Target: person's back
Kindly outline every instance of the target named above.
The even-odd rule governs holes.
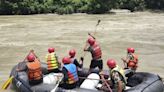
[[[54,48],[49,48],[48,51],[49,52],[46,56],[47,65],[47,69],[49,73],[53,72],[56,73],[60,72],[59,69],[59,65],[57,57],[55,53],[55,52]]]
[[[115,60],[111,59],[108,59],[107,64],[107,65],[109,69],[109,75],[110,73],[109,77],[110,76],[107,82],[106,80],[105,80],[103,75],[105,74],[101,73],[100,74],[101,77],[104,81],[102,85],[103,86],[99,88],[99,89],[109,92],[123,92],[125,88],[126,84],[125,76],[124,71],[122,68],[117,65]]]
[[[62,60],[64,64],[62,71],[63,75],[64,73],[63,84],[59,85],[62,87],[66,89],[71,89],[76,88],[78,80],[77,69],[76,65],[72,64],[69,57],[64,57],[66,58],[62,58],[64,59]]]
[[[41,68],[41,64],[39,60],[35,54],[33,50],[30,51],[30,52],[23,62],[21,62],[18,64],[18,68],[16,70],[17,72],[22,71],[28,72],[27,73],[30,86],[31,85],[35,85],[39,84],[43,82],[43,77]]]
[[[117,65],[115,65],[117,66],[110,71],[111,75],[110,75],[113,86],[113,90],[116,90],[114,91],[119,92],[120,89],[118,88],[121,84],[123,86],[121,87],[123,91],[125,89],[126,83],[124,71],[122,68]]]
[[[41,69],[41,65],[39,61],[36,59],[35,60],[27,63],[27,66],[28,70],[27,71],[30,85],[35,85],[40,83],[43,82],[43,78]]]
[[[93,71],[91,70],[97,67],[99,68],[99,71],[102,71],[103,67],[102,52],[100,47],[97,43],[95,39],[93,37],[89,37],[87,41],[87,44],[89,44],[89,46],[87,45],[84,47],[84,51],[87,51],[91,53],[92,57],[91,63],[90,66],[89,72]]]

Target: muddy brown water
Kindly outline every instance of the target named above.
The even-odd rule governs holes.
[[[27,55],[30,49],[34,49],[36,53],[41,60],[41,61],[45,62],[45,56],[48,47],[55,47],[57,55],[59,56],[59,60],[61,61],[61,58],[68,55],[68,51],[73,48],[77,50],[77,58],[81,58],[79,57],[84,55],[83,48],[88,37],[87,33],[89,32],[93,33],[98,19],[102,20],[100,24],[97,28],[96,35],[95,35],[103,51],[104,69],[107,69],[106,62],[107,59],[110,58],[117,60],[118,65],[123,66],[123,62],[119,59],[126,56],[126,47],[134,47],[139,57],[139,64],[138,71],[149,72],[153,73],[158,74],[162,77],[164,77],[164,13],[139,12],[133,13],[127,13],[129,12],[124,13],[120,13],[113,14],[93,15],[80,14],[66,15],[54,15],[50,14],[42,15],[15,16],[0,16],[0,53],[1,51],[0,58],[0,86],[7,80],[10,73],[11,68],[19,62],[23,61],[25,56]],[[84,67],[89,67],[91,57],[90,53],[86,53],[84,60]],[[11,91],[9,88],[7,92]]]

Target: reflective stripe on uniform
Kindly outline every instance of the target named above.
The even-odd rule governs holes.
[[[93,50],[92,55],[93,59],[97,59],[101,58],[102,54],[100,46],[96,43],[96,45],[95,43],[92,47]]]
[[[49,53],[51,54],[47,54],[46,56],[48,68],[48,70],[57,69],[58,68],[58,64],[57,59],[55,55],[55,53]]]

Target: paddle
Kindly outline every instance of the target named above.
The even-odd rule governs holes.
[[[97,30],[97,26],[100,24],[101,20],[99,19],[97,23],[95,28],[94,35],[95,35]]]
[[[110,86],[105,79],[103,75],[104,74],[100,74],[101,77],[103,81],[109,90],[111,92],[112,92],[112,88],[111,90]]]
[[[101,76],[102,79],[97,79],[84,77],[78,77],[81,79],[87,79],[94,80],[98,80],[104,82],[105,82],[105,83],[108,88],[110,92],[112,92],[112,90],[107,82],[109,80],[107,80],[103,77]]]
[[[62,80],[64,76],[63,75],[59,76],[61,75],[57,76],[57,77],[61,77],[60,78],[56,85],[54,89],[51,90],[51,92],[56,92],[57,88]]]
[[[101,21],[100,18],[97,22],[96,27],[95,25],[94,36],[96,34],[97,27],[100,23]],[[95,37],[89,33],[88,34],[88,35],[94,38],[95,40],[96,38]],[[85,51],[82,57],[84,58],[86,54],[86,53]],[[88,43],[86,43],[85,46],[86,48],[88,45]]]
[[[6,90],[12,81],[14,77],[15,76],[10,76],[7,80],[2,86],[2,89],[5,90]],[[24,62],[29,54],[30,54],[32,50],[31,50],[24,60],[22,61]],[[18,65],[18,67],[19,67],[19,66]]]
[[[3,85],[2,88],[3,90],[7,89],[9,85],[13,79],[15,77],[12,76],[10,77],[9,78]]]
[[[84,77],[79,77],[81,79],[85,79],[94,80],[105,81],[102,79],[97,79]]]

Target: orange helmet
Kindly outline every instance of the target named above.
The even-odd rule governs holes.
[[[131,48],[127,48],[127,52],[130,53],[134,53],[135,51],[135,49],[130,47]]]
[[[73,49],[69,51],[69,55],[72,57],[74,57],[76,53],[77,52]]]
[[[116,61],[112,59],[108,59],[107,62],[108,67],[111,68],[111,69],[116,67]]]
[[[64,64],[68,64],[72,62],[71,61],[69,57],[64,57],[62,60],[62,61]]]
[[[27,58],[28,61],[31,62],[35,60],[35,57],[32,53],[28,55]]]
[[[95,39],[91,37],[89,37],[88,40],[88,42],[91,46],[94,45],[95,41]]]
[[[48,47],[48,52],[51,53],[55,51],[55,49],[51,47],[49,49]]]

